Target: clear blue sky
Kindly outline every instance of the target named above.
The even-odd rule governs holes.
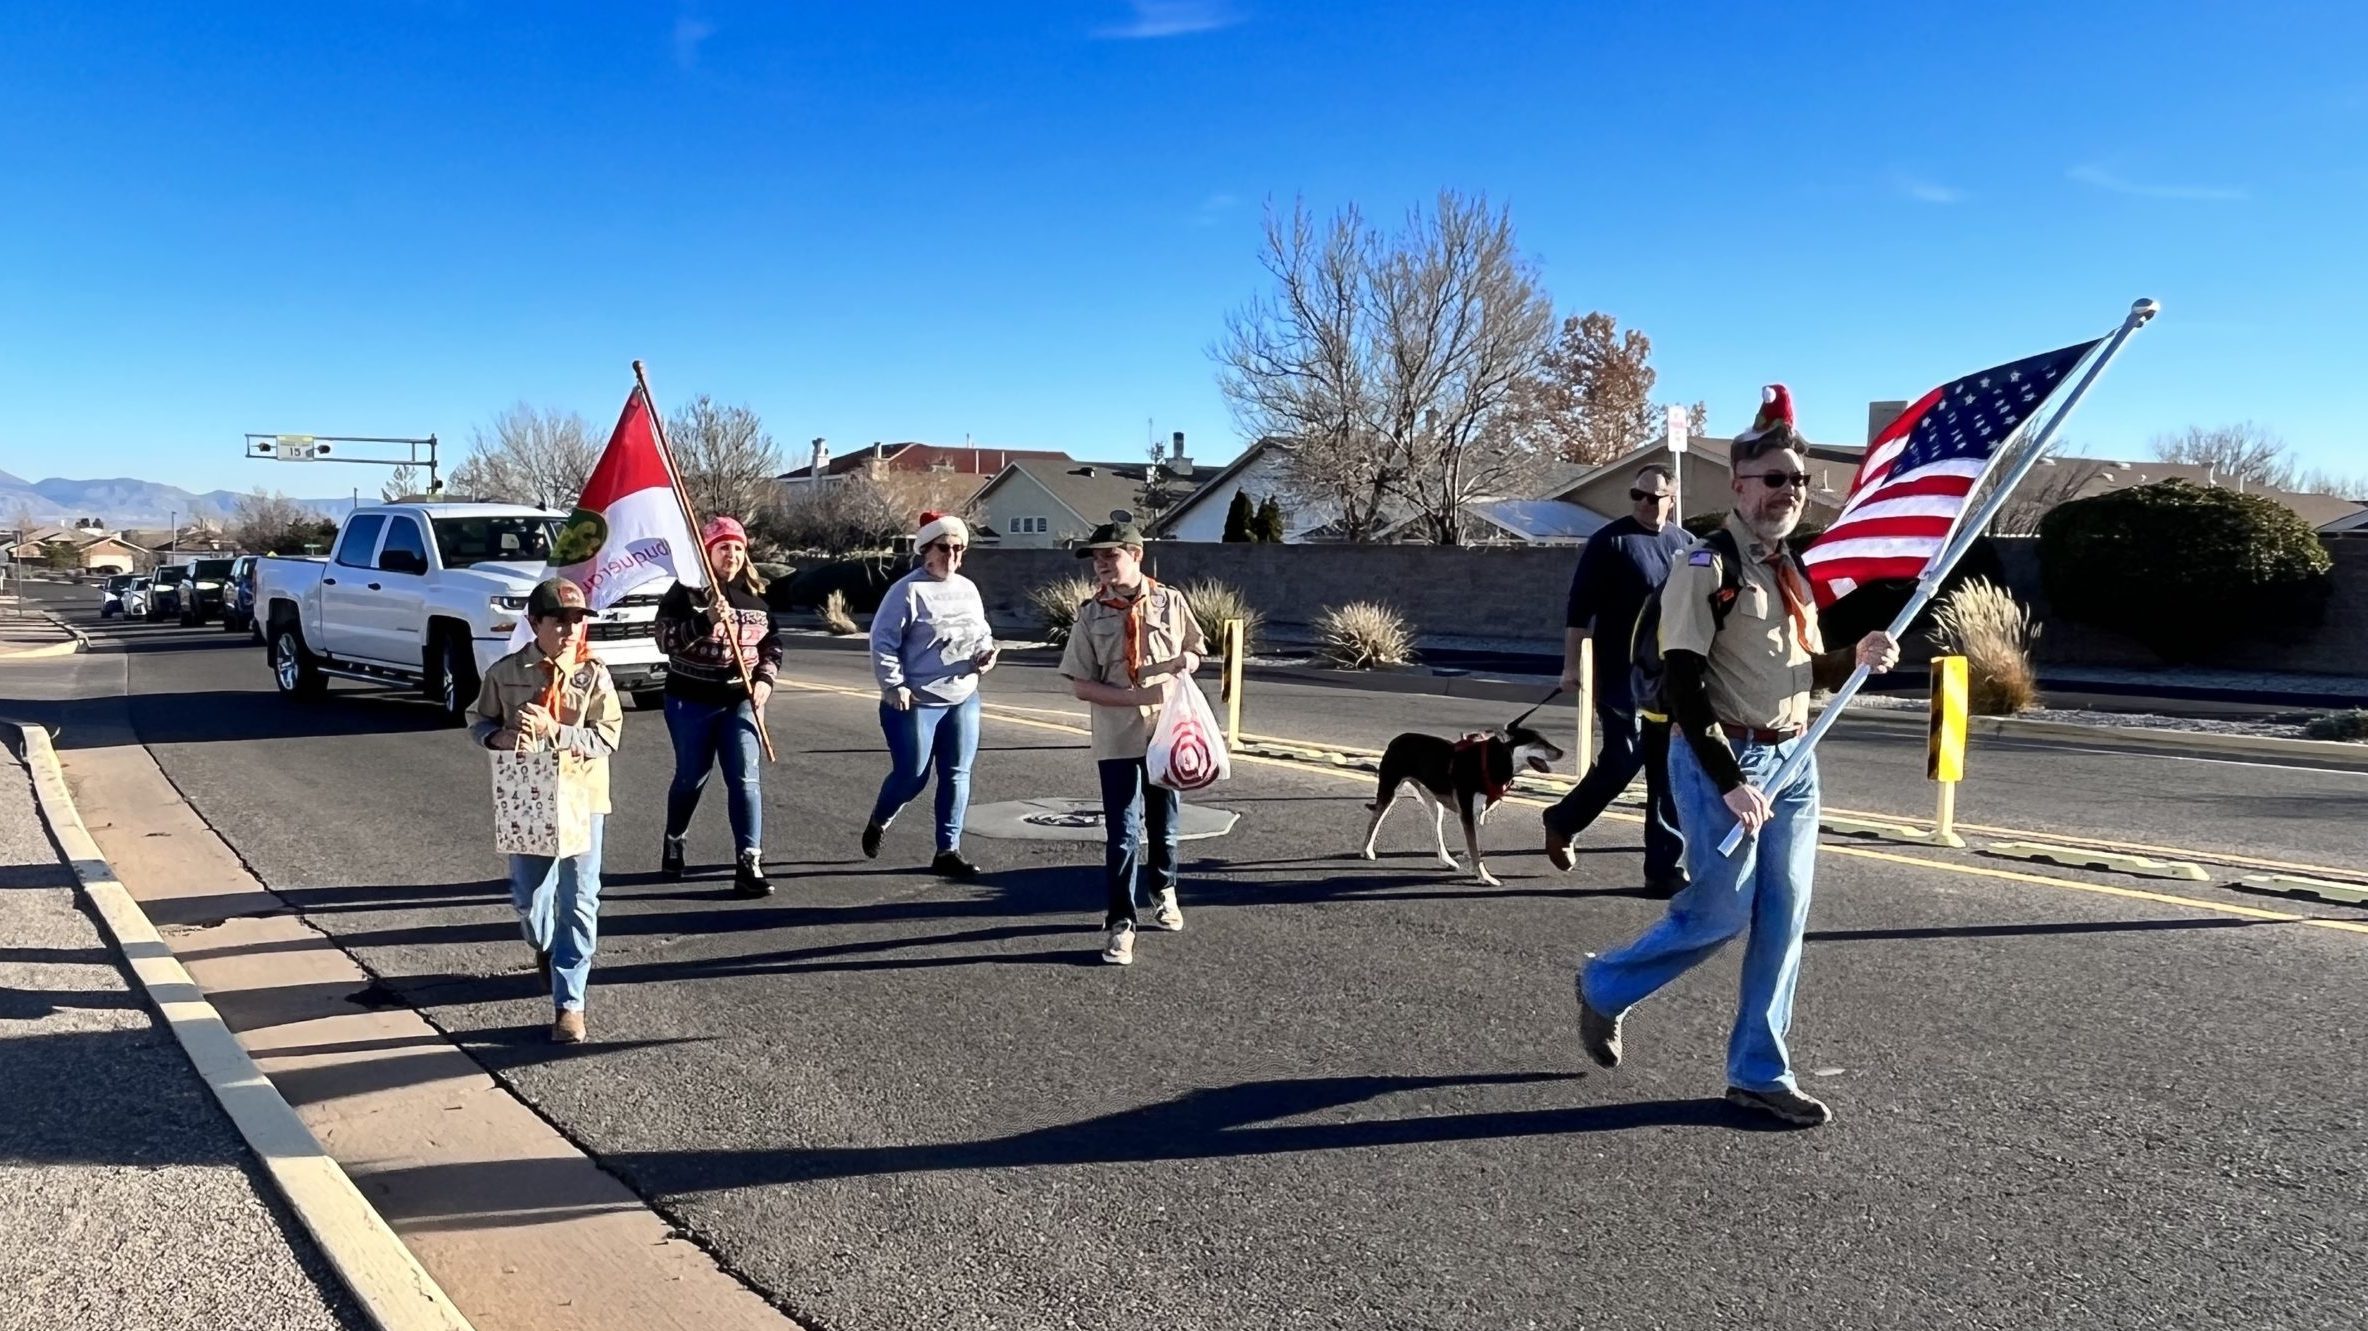
[[[1255,256],[1262,201],[1356,202],[1385,220],[1447,185],[1506,201],[1559,306],[1604,309],[1651,334],[1668,397],[1709,401],[1715,431],[1741,425],[1765,380],[1789,381],[1813,437],[1856,442],[1868,398],[1914,395],[1955,374],[2105,331],[2138,295],[2166,305],[2069,431],[2089,451],[2135,457],[2153,432],[2251,418],[2285,435],[2310,463],[2368,471],[2358,300],[2368,288],[2368,5],[2340,2],[1706,6],[1070,0],[1042,3],[561,3],[341,0],[340,4],[17,4],[0,30],[0,344],[0,470],[342,493],[360,470],[242,462],[242,431],[465,436],[512,400],[577,407],[606,426],[644,357],[662,404],[701,390],[757,407],[792,460],[816,434],[844,448],[904,437],[1139,456],[1148,417],[1213,462],[1240,448],[1205,354],[1227,310],[1260,288]]]

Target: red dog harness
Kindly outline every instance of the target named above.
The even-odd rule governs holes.
[[[1472,732],[1456,742],[1455,749],[1459,753],[1478,749],[1482,791],[1486,805],[1492,806],[1504,796],[1509,786],[1509,779],[1500,781],[1488,762],[1487,746],[1493,736],[1486,732]]]

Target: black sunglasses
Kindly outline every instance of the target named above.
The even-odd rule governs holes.
[[[1762,474],[1758,477],[1766,487],[1771,490],[1784,488],[1788,486],[1805,490],[1811,481],[1810,474],[1803,472],[1785,472],[1777,471]]]
[[[1672,498],[1671,492],[1653,492],[1631,489],[1628,493],[1632,501],[1641,502],[1647,500],[1659,500]]]
[[[924,548],[944,551],[950,554],[963,553],[968,549],[967,545],[956,545],[941,541],[934,541]]]

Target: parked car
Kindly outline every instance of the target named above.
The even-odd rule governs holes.
[[[101,584],[99,614],[102,619],[124,613],[123,594],[135,580],[134,575],[115,575],[108,578]]]
[[[258,556],[243,555],[234,558],[225,588],[222,609],[222,621],[225,631],[246,633],[259,642],[261,635],[254,611],[255,569]]]
[[[187,577],[186,565],[160,565],[153,573],[143,616],[152,622],[179,613],[180,586]]]
[[[179,623],[186,628],[202,625],[209,617],[218,616],[223,612],[228,581],[234,559],[230,557],[192,558],[180,566],[183,573],[179,588],[177,608]]]
[[[134,576],[120,595],[120,613],[127,619],[135,617],[146,617],[152,589],[152,579],[148,575]]]
[[[485,669],[508,652],[532,587],[544,574],[562,515],[531,507],[470,503],[402,503],[358,508],[346,518],[329,556],[321,558],[260,557],[255,567],[255,600],[277,689],[293,697],[319,696],[329,675],[414,685],[456,724],[466,721]],[[656,604],[671,582],[662,578],[590,617],[589,644],[639,708],[661,705],[668,659],[655,646]]]

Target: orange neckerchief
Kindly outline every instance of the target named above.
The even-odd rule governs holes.
[[[1788,615],[1803,651],[1813,654],[1812,642],[1814,623],[1812,618],[1813,590],[1793,560],[1780,547],[1765,560],[1774,568]]]
[[[539,665],[550,672],[550,678],[536,702],[556,719],[560,717],[560,700],[565,679],[577,667],[591,660],[588,631],[577,639],[571,661],[563,665],[557,657],[545,657]]]
[[[1096,603],[1104,607],[1122,611],[1125,615],[1125,656],[1130,683],[1139,684],[1141,668],[1146,647],[1142,608],[1158,584],[1146,573],[1135,596],[1123,601],[1097,596]]]

